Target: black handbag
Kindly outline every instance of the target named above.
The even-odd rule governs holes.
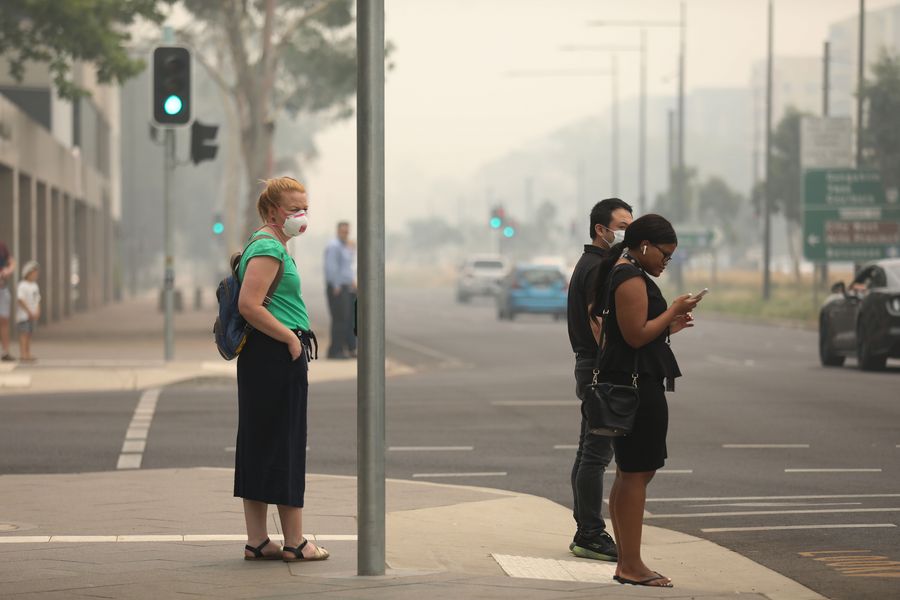
[[[606,334],[610,303],[612,271],[606,282],[606,297],[603,311],[599,345],[593,373],[592,383],[586,387],[582,404],[582,412],[587,424],[588,430],[591,434],[615,437],[628,435],[633,430],[635,419],[639,404],[638,377],[638,349],[635,354],[631,386],[598,381],[603,353],[608,346]]]

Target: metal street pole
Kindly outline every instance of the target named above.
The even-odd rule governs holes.
[[[828,117],[830,112],[830,42],[825,40],[823,50],[823,94],[822,99],[823,103],[822,110],[823,117]],[[818,273],[819,277],[818,281],[814,281],[814,290],[820,286],[824,288],[827,286],[829,264],[826,260],[819,265]],[[818,305],[818,296],[815,296],[814,305]]]
[[[770,266],[771,258],[771,200],[773,192],[772,187],[772,149],[771,145],[773,109],[772,104],[773,72],[773,1],[769,0],[768,5],[768,41],[766,107],[765,142],[765,153],[766,175],[764,207],[764,220],[763,299],[769,300],[771,292]]]
[[[619,108],[618,79],[618,63],[616,54],[611,54],[611,72],[612,82],[611,86],[612,102],[612,116],[611,155],[612,159],[611,168],[611,181],[612,195],[618,198],[619,192]]]
[[[860,0],[859,21],[858,70],[857,93],[856,148],[856,165],[857,169],[862,168],[863,140],[863,124],[864,102],[865,78],[865,0]]]
[[[358,76],[357,95],[357,138],[359,261],[358,333],[359,337],[358,384],[358,571],[359,576],[384,575],[386,558],[385,539],[385,302],[384,132],[384,0],[357,0]]]
[[[685,166],[685,46],[686,10],[683,0],[680,4],[680,22],[679,29],[680,37],[678,95],[678,168],[679,174],[678,183],[679,209],[687,210]],[[677,217],[683,220],[690,217],[686,213]],[[676,268],[679,282],[681,278],[680,267]]]
[[[163,293],[164,313],[164,356],[166,361],[174,360],[174,244],[173,240],[174,220],[171,190],[175,159],[175,137],[173,128],[165,128],[164,133],[164,245],[165,256],[164,269],[164,289]]]
[[[640,75],[639,140],[639,185],[637,209],[639,214],[643,214],[647,211],[646,198],[646,95],[647,63],[646,59],[647,51],[646,29],[642,28],[640,32]]]

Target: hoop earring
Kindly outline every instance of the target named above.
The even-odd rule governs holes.
[[[643,246],[642,249],[642,255],[646,255],[647,246]]]

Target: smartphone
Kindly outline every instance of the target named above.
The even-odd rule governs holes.
[[[703,290],[698,293],[693,295],[692,298],[698,300],[702,299],[709,291],[709,289],[707,288],[703,288]]]

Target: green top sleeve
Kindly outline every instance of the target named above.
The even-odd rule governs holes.
[[[270,256],[284,263],[284,272],[280,282],[267,308],[273,316],[290,329],[294,330],[298,329],[309,330],[310,324],[308,313],[302,296],[301,281],[295,263],[281,243],[271,237],[260,236],[256,241],[248,242],[238,267],[238,277],[242,282],[247,265],[252,258],[260,256]]]

